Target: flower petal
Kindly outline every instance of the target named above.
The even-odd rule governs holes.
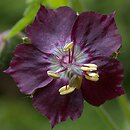
[[[72,27],[77,17],[76,13],[70,8],[68,7],[61,7],[55,10],[47,9],[43,6],[41,6],[41,8],[39,10],[35,20],[33,24],[27,27],[26,32],[27,32],[27,36],[31,39],[32,43],[39,49],[44,52],[49,52],[54,48],[58,46],[65,45],[66,42],[70,42],[71,40],[70,36],[71,34]]]
[[[33,102],[34,107],[42,114],[48,117],[53,128],[56,124],[57,124],[70,118],[73,120],[79,118],[82,112],[83,106],[83,100],[82,95],[80,90],[77,90],[69,94],[65,95],[60,95],[58,89],[59,91],[59,88],[65,85],[65,82],[63,82],[59,79],[56,80],[52,82],[47,86],[43,88],[38,90],[34,93]]]
[[[48,78],[47,72],[49,64],[48,60],[48,56],[42,53],[34,47],[32,46],[34,45],[30,45],[20,44],[22,45],[18,45],[16,49],[14,54],[14,58],[12,60],[10,66],[5,72],[11,75],[18,85],[18,88],[19,86],[21,92],[27,94],[32,94],[35,89],[40,88],[45,86],[53,80],[49,77]]]
[[[114,13],[109,15],[104,15],[93,12],[85,12],[81,14],[80,14],[77,19],[74,25],[72,32],[72,39],[74,40],[75,44],[79,44],[82,49],[87,49],[85,50],[86,52],[89,50],[95,54],[97,57],[97,55],[104,56],[110,56],[112,53],[117,51],[121,46],[121,37],[118,32],[114,19]]]
[[[96,58],[90,63],[94,63],[98,65],[99,75],[99,80],[95,82],[86,80],[85,78],[83,79],[82,90],[83,96],[86,101],[95,106],[98,106],[102,104],[107,100],[112,100],[110,99],[116,98],[116,97],[121,95],[124,94],[124,91],[121,85],[123,78],[123,68],[122,64],[118,62],[119,61],[113,59],[109,59],[109,60],[105,58]]]

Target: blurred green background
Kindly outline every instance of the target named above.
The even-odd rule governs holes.
[[[47,119],[43,117],[32,107],[30,98],[26,96],[21,94],[17,88],[13,80],[8,76],[1,71],[8,67],[13,49],[15,48],[16,44],[21,42],[21,39],[13,37],[7,44],[4,52],[0,58],[1,62],[0,75],[0,130],[51,130],[50,125]],[[108,14],[116,10],[116,15],[115,19],[121,35],[123,40],[123,44],[119,58],[124,65],[125,71],[125,77],[123,86],[124,86],[126,93],[130,100],[130,80],[129,82],[130,76],[130,36],[130,0],[73,0],[41,0],[47,7],[55,8],[61,5],[66,5],[71,6],[74,10],[78,12],[87,11],[96,11],[96,12]],[[111,130],[105,122],[98,112],[97,108],[93,107],[86,103],[85,102],[84,111],[81,118],[73,122],[73,121],[69,120],[58,125],[53,130],[83,130],[89,129],[87,130]],[[36,0],[3,0],[5,1],[0,0],[0,32],[2,32],[11,29],[14,25],[16,23],[22,18],[25,13],[25,9],[31,4],[34,5]],[[119,104],[118,100],[108,101],[104,106],[113,119],[122,130],[130,130],[129,125],[124,116],[124,114]],[[26,14],[30,13],[29,9],[26,10]]]

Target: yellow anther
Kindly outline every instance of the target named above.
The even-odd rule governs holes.
[[[83,64],[83,66],[93,67],[97,68],[97,65],[95,64]]]
[[[91,77],[98,77],[100,76],[96,73],[94,73],[88,72],[87,74]]]
[[[98,81],[100,79],[97,77],[90,77],[86,75],[85,78],[91,81]]]
[[[81,70],[85,71],[96,70],[97,70],[97,68],[91,67],[81,67]]]
[[[47,71],[48,76],[52,77],[53,78],[60,78],[60,75],[58,73],[51,71]]]
[[[59,89],[60,95],[65,95],[71,93],[75,90],[75,87],[70,87],[69,85],[65,85],[67,86],[64,86]]]
[[[99,80],[99,76],[98,73],[94,73],[88,72],[86,76],[85,74],[85,78],[91,81],[98,81]]]
[[[97,70],[97,65],[93,64],[84,64],[81,68],[81,70],[85,71],[96,70]]]
[[[68,51],[72,49],[73,47],[73,42],[69,42],[71,43],[68,43],[64,46],[63,51],[67,52]]]

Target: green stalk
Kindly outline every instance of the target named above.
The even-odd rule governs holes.
[[[35,3],[35,5],[31,5],[24,11],[28,11],[26,15],[19,21],[18,21],[8,33],[5,37],[5,40],[11,38],[17,34],[19,32],[25,28],[34,18],[34,17],[36,14],[39,8],[39,5],[41,4]]]
[[[118,100],[120,107],[121,107],[124,114],[127,119],[127,120],[129,123],[130,125],[130,105],[126,96],[126,95],[119,97]]]
[[[98,108],[97,109],[98,114],[103,118],[103,119],[111,130],[121,130],[119,128],[114,121],[109,115],[106,110],[102,107],[100,107]]]

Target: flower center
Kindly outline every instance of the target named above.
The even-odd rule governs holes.
[[[64,47],[58,47],[54,52],[53,56],[49,58],[51,65],[50,64],[50,69],[51,70],[47,71],[48,76],[52,77],[50,78],[55,78],[55,79],[59,78],[64,79],[68,81],[68,84],[60,88],[59,91],[60,95],[65,95],[71,93],[76,89],[80,89],[82,82],[82,78],[84,77],[88,80],[93,81],[97,81],[99,80],[99,76],[97,70],[97,65],[95,64],[84,64],[85,61],[87,57],[86,54],[85,54],[81,51],[79,47],[75,46],[74,46],[73,42],[69,42],[71,43],[67,43]]]

